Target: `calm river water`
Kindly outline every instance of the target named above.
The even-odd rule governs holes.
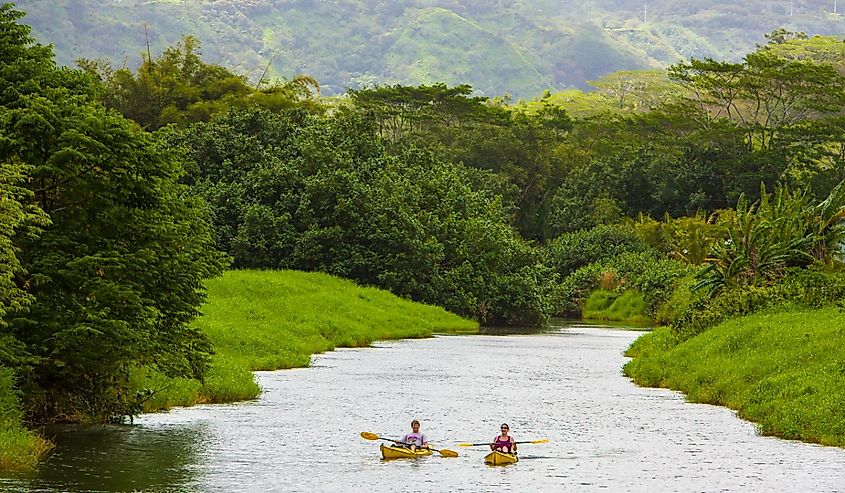
[[[378,343],[376,348],[344,349],[314,357],[312,368],[256,374],[265,391],[258,401],[231,405],[201,406],[141,417],[134,426],[69,428],[56,435],[57,450],[35,474],[0,478],[0,491],[21,492],[143,491],[148,492],[538,491],[845,492],[845,451],[757,436],[753,425],[738,419],[727,409],[686,403],[681,395],[669,391],[636,387],[621,375],[622,352],[640,333],[572,325],[533,335],[444,336],[430,339]],[[389,438],[405,434],[413,417],[422,421],[422,429],[440,447],[459,451],[460,458],[431,457],[418,460],[380,461],[377,442],[362,440],[358,433],[367,430]],[[517,440],[550,439],[548,444],[522,445],[520,463],[497,467],[483,465],[484,448],[458,448],[456,443],[492,440],[502,422],[508,422]]]

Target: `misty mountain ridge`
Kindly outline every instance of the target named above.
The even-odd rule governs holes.
[[[780,27],[813,35],[842,35],[845,31],[845,19],[836,0],[753,0],[744,2],[676,0],[618,0],[577,2],[566,0],[328,0],[65,0],[23,0],[18,3],[39,42],[54,44],[58,63],[72,66],[77,58],[105,58],[116,66],[137,67],[148,40],[154,56],[187,34],[200,39],[204,60],[225,66],[255,82],[265,70],[270,77],[285,78],[304,73],[319,80],[323,94],[339,94],[350,88],[385,84],[470,83],[479,93],[491,96],[507,93],[529,99],[545,91],[587,86],[585,82],[619,70],[657,68],[692,57],[737,60],[765,41],[764,34]]]

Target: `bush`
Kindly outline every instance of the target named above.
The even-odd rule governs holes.
[[[616,293],[600,290],[593,292],[586,301],[581,316],[586,319],[592,319],[625,322],[641,324],[650,322],[649,309],[641,292],[629,289],[620,295]]]
[[[580,268],[590,264],[612,258],[624,252],[643,252],[650,248],[640,237],[632,227],[619,225],[600,225],[588,230],[563,234],[551,241],[547,249],[550,265],[564,278]]]
[[[50,443],[30,431],[25,429],[22,424],[23,416],[20,403],[20,392],[14,387],[14,374],[11,369],[0,367],[0,471],[5,470],[25,469],[34,467],[40,457],[52,447]]]
[[[665,303],[673,294],[680,280],[693,274],[694,268],[687,263],[667,258],[655,250],[648,250],[640,252],[629,252],[623,253],[605,262],[603,268],[615,270],[620,280],[619,290],[624,291],[633,289],[641,292],[648,307],[649,316],[653,316],[661,305]]]
[[[569,275],[565,277],[559,285],[555,287],[553,296],[555,311],[559,316],[580,316],[581,308],[591,292],[597,288],[599,277],[602,271],[602,266],[598,264],[592,263],[578,269]]]
[[[606,291],[615,291],[615,297],[629,291],[637,291],[646,305],[642,315],[654,318],[659,309],[669,301],[682,279],[691,278],[695,268],[685,263],[667,258],[659,252],[651,248],[635,252],[624,252],[603,261],[591,263],[578,269],[565,278],[555,290],[556,312],[562,315],[574,315],[578,313],[592,291],[600,288]],[[663,316],[669,312],[664,308]]]
[[[695,277],[691,274],[677,280],[675,286],[670,295],[665,301],[657,305],[656,309],[654,310],[653,321],[656,325],[668,325],[680,317],[689,307],[693,301],[700,298],[700,295],[692,293],[691,287],[695,284]]]
[[[673,332],[683,341],[729,318],[751,314],[768,308],[788,306],[811,308],[819,308],[840,303],[845,299],[845,274],[810,270],[799,268],[791,268],[786,270],[785,276],[777,283],[766,286],[748,286],[724,291],[714,298],[698,300],[690,304],[689,308],[671,325]]]

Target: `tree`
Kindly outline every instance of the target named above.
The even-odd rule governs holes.
[[[452,127],[487,117],[494,111],[485,105],[486,97],[471,97],[472,87],[466,84],[452,87],[440,83],[429,86],[423,85],[417,87],[399,85],[379,87],[372,89],[349,90],[349,95],[355,106],[371,116],[379,123],[379,135],[396,143],[418,134],[435,126]]]
[[[254,105],[278,111],[295,106],[303,106],[316,113],[322,109],[312,96],[319,94],[319,83],[312,77],[301,75],[285,81],[274,81],[266,85],[260,80],[254,89],[248,85],[245,77],[237,75],[223,67],[203,62],[200,55],[200,41],[192,36],[184,36],[176,46],[169,47],[158,57],[154,58],[148,53],[142,55],[143,60],[136,73],[126,68],[115,70],[104,60],[77,59],[77,64],[101,83],[103,101],[107,107],[116,109],[148,130],[155,130],[169,124],[184,126],[194,122],[207,121],[212,115],[226,111],[230,108]]]
[[[611,103],[613,107],[620,111],[632,111],[645,112],[656,108],[668,98],[678,95],[680,88],[671,82],[664,70],[644,71],[619,71],[605,76],[595,81],[590,81],[591,85],[597,88],[599,93]]]
[[[3,336],[16,342],[25,357],[9,362],[20,376],[31,418],[43,420],[105,420],[112,414],[125,414],[132,404],[127,379],[130,365],[152,366],[171,376],[202,378],[211,348],[202,334],[188,326],[203,299],[202,280],[220,272],[224,259],[216,252],[203,204],[190,196],[178,180],[182,172],[179,157],[163,148],[156,138],[97,102],[98,88],[84,71],[55,68],[50,49],[31,43],[29,28],[16,22],[22,15],[5,5],[0,10],[0,89],[0,163],[21,164],[29,191],[21,195],[30,211],[35,205],[51,219],[38,236],[17,235],[14,240],[21,266],[14,280],[33,302],[6,315]]]
[[[801,121],[835,115],[845,103],[845,78],[839,75],[833,66],[808,60],[793,60],[782,58],[768,51],[762,50],[746,56],[744,63],[729,63],[710,60],[694,60],[672,66],[669,71],[670,77],[683,85],[689,92],[691,100],[695,101],[714,118],[727,118],[736,122],[746,129],[749,149],[769,149],[778,144],[777,139],[784,129]]]
[[[438,305],[486,323],[541,324],[552,310],[547,301],[553,276],[542,264],[538,251],[519,237],[509,224],[509,211],[489,184],[498,180],[491,173],[444,161],[434,152],[409,146],[403,150],[387,151],[389,145],[379,137],[378,122],[355,111],[312,117],[297,109],[276,114],[252,109],[232,112],[174,134],[174,144],[186,147],[193,163],[191,180],[195,190],[210,202],[221,247],[233,254],[235,265],[268,268],[290,268],[326,272],[387,289],[404,297]]]

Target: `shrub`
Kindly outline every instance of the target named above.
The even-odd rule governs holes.
[[[580,268],[593,263],[609,259],[625,252],[640,252],[648,250],[649,246],[644,242],[632,227],[619,225],[600,225],[588,230],[563,234],[551,241],[548,247],[549,264],[562,276],[567,276]]]
[[[555,288],[553,296],[555,309],[555,313],[561,316],[575,316],[580,315],[581,307],[591,292],[598,287],[598,278],[602,271],[602,265],[592,263],[578,269],[569,275]]]
[[[20,400],[20,392],[14,387],[14,371],[0,366],[0,470],[26,469],[35,466],[39,458],[52,447],[50,443],[23,427],[22,423],[23,417]]]
[[[692,302],[689,307],[671,326],[673,331],[680,339],[685,340],[729,318],[749,314],[769,308],[787,306],[819,308],[840,303],[845,299],[845,274],[819,271],[797,268],[786,269],[785,276],[779,282],[766,286],[747,286],[743,288],[736,287],[732,289],[722,291],[717,297]]]

